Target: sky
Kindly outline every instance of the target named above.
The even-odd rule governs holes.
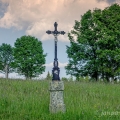
[[[19,38],[24,35],[30,35],[35,37],[42,42],[44,53],[47,53],[46,62],[45,67],[46,65],[46,69],[45,72],[39,77],[45,77],[48,72],[52,73],[53,64],[54,58],[54,37],[55,36],[46,34],[47,29],[48,30],[54,30],[54,22],[58,22],[58,31],[64,31],[67,33],[64,35],[59,35],[58,38],[58,57],[60,72],[60,78],[65,77],[70,77],[66,75],[65,67],[68,63],[68,59],[66,51],[66,46],[69,46],[68,32],[72,30],[76,20],[80,21],[82,15],[88,11],[88,10],[92,10],[96,8],[105,9],[103,8],[107,7],[116,2],[120,4],[120,0],[0,0],[0,44],[5,43],[9,44],[13,46],[17,38]],[[22,77],[18,75],[14,73],[13,73],[8,77],[13,78],[19,78]],[[4,75],[0,73],[0,77],[4,77]]]

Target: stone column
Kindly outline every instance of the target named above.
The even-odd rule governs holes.
[[[64,84],[63,81],[53,81],[51,82],[50,83],[50,89],[49,87],[50,93],[50,100],[49,109],[51,113],[64,112],[65,112],[65,107],[63,95],[64,88]]]

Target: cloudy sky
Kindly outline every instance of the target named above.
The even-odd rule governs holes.
[[[30,35],[34,36],[40,40],[43,44],[44,53],[48,54],[46,58],[46,70],[42,75],[44,78],[49,70],[50,74],[53,66],[54,54],[54,36],[52,35],[47,35],[46,32],[48,30],[54,30],[54,26],[53,25],[55,21],[58,22],[58,29],[59,31],[63,30],[67,33],[63,36],[64,35],[59,35],[58,38],[58,56],[59,66],[61,71],[60,73],[60,77],[67,77],[66,74],[64,67],[68,62],[68,60],[66,52],[66,45],[69,45],[69,41],[67,35],[68,32],[73,28],[75,20],[80,20],[81,15],[82,15],[87,11],[90,9],[93,10],[94,8],[98,8],[103,9],[108,6],[116,2],[120,4],[120,0],[0,0],[0,45],[3,43],[11,44],[13,47],[16,40],[16,39],[24,35]],[[14,74],[10,74],[10,77],[14,78],[15,77],[21,77],[19,76]],[[0,76],[4,76],[1,73]]]

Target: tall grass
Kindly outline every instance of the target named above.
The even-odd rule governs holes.
[[[10,80],[0,79],[0,120],[120,120],[120,84],[106,84],[102,83],[80,82],[71,82],[73,81],[68,82],[64,82],[65,89],[64,92],[64,100],[66,107],[66,111],[65,113],[61,113],[53,114],[49,113],[49,81],[45,81],[19,80]]]

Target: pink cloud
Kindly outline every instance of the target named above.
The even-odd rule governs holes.
[[[85,0],[34,0],[36,1],[28,0],[2,0],[2,2],[7,3],[9,4],[6,12],[2,18],[0,20],[0,27],[9,28],[14,27],[21,30],[21,29],[25,29],[26,30],[26,34],[33,35],[41,39],[42,40],[47,40],[52,38],[53,40],[53,36],[48,36],[45,32],[48,30],[54,30],[54,29],[53,25],[55,21],[58,22],[59,26],[58,25],[58,30],[63,30],[67,32],[71,30],[74,24],[75,19],[76,20],[80,20],[80,16],[84,14],[87,10],[95,8],[99,8],[103,9],[109,5],[105,2],[98,2],[95,0],[89,0],[91,1]],[[59,40],[64,41],[68,41],[67,34],[63,37],[64,36],[59,36]]]

